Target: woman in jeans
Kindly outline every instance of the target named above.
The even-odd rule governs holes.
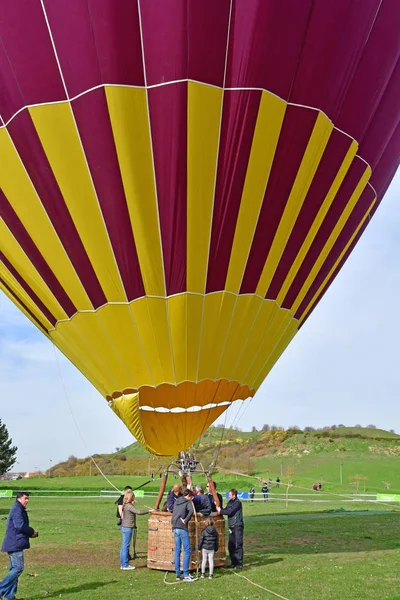
[[[120,553],[120,568],[123,570],[131,570],[135,569],[135,566],[129,564],[128,560],[129,558],[129,551],[134,529],[136,529],[136,514],[142,515],[147,514],[151,511],[147,510],[141,511],[134,507],[135,499],[134,493],[130,490],[127,490],[124,495],[124,498],[122,510],[122,520],[121,524],[122,542]]]

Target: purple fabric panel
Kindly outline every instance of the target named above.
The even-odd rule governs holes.
[[[31,288],[16,270],[14,267],[0,250],[0,262],[2,262],[8,270],[29,296],[33,302],[46,318],[50,321],[54,327],[57,321],[57,320],[53,314],[46,307]],[[33,314],[23,303],[5,282],[1,280],[14,297],[18,299],[31,316],[46,332],[47,329]],[[0,190],[0,199],[2,193]]]
[[[353,136],[360,144],[364,136],[381,100],[383,95],[389,93],[386,89],[400,55],[400,13],[398,0],[385,0],[382,4],[365,47],[360,61],[339,114],[335,120],[335,125],[339,128]],[[392,100],[399,108],[400,86],[398,79],[396,93]]]
[[[76,313],[76,308],[42,256],[9,202],[0,189],[0,215],[30,261],[69,317]]]
[[[266,297],[270,299],[275,299],[279,293],[283,283],[301,247],[309,232],[311,226],[340,168],[352,141],[349,137],[340,132],[333,130],[323,155],[293,229],[274,276],[267,292]]]
[[[0,279],[2,284],[8,291],[11,296],[15,299],[16,303],[18,302],[30,316],[34,321],[39,328],[43,330],[44,333],[48,333],[47,327],[39,320],[21,300],[13,291],[1,277]],[[29,295],[34,294],[32,290],[24,282],[22,283],[26,286],[25,291],[27,291],[26,289],[27,287],[30,291]],[[54,326],[56,322],[53,316],[53,321],[51,321]],[[0,260],[4,260],[0,252]],[[22,285],[21,281],[18,282]],[[36,300],[33,301],[36,303]],[[19,276],[18,277],[20,280]]]
[[[231,251],[246,174],[261,97],[261,91],[253,90],[244,91],[226,91],[224,99],[216,184],[213,215],[206,293],[212,292],[224,289]]]
[[[364,0],[360,2],[350,2],[346,0],[324,0],[320,2],[314,2],[306,38],[301,54],[299,63],[290,98],[290,102],[316,107],[326,113],[331,119],[335,120],[352,79],[379,6],[381,0]]]
[[[188,27],[188,37],[189,41],[188,52],[188,78],[222,87],[224,76],[230,7],[230,0],[201,0],[201,2],[193,2],[189,4]]]
[[[400,122],[400,61],[398,61],[397,66],[371,123],[359,148],[358,154],[368,162],[373,170],[381,157]]]
[[[305,323],[321,300],[330,287],[342,268],[357,244],[368,225],[371,220],[367,219],[361,228],[347,251],[337,267],[329,280],[328,285],[327,284],[319,297],[318,297],[317,301],[313,306],[305,318],[300,325],[299,329],[304,326]]]
[[[300,306],[295,314],[295,318],[300,318],[302,314],[322,284],[347,244],[365,216],[375,196],[370,187],[366,187],[360,197],[344,227],[323,265]]]
[[[130,0],[101,0],[88,0],[98,57],[103,83],[144,86],[143,63],[138,8],[137,3]]]
[[[226,82],[226,87],[258,87],[271,91],[287,101],[296,70],[302,45],[307,28],[310,10],[312,5],[311,0],[301,0],[301,2],[291,2],[284,0],[238,0],[233,3],[229,41],[229,52]]]
[[[106,298],[84,248],[61,193],[35,129],[28,112],[24,111],[18,115],[10,124],[8,129],[21,159],[59,238],[65,249],[77,274],[93,305],[96,309],[106,303]]]
[[[90,88],[102,83],[91,21],[87,3],[80,0],[45,0],[45,7],[59,60],[69,96],[72,97]]]
[[[128,209],[126,202],[108,111],[104,88],[100,88],[74,100],[72,104],[83,146],[97,194],[123,284],[129,301],[145,295]]]
[[[0,115],[4,122],[6,122],[14,115],[17,110],[25,104],[20,88],[14,74],[2,40],[0,39]]]
[[[370,181],[377,193],[378,197],[378,202],[380,202],[386,191],[400,164],[400,122],[399,124],[379,161],[379,162],[372,174]]]
[[[150,119],[159,213],[167,295],[177,294],[186,290],[186,253],[187,231],[187,206],[186,202],[187,190],[187,82],[149,89],[148,94]]]
[[[7,69],[3,75],[6,79],[5,84],[5,89],[10,88],[10,100],[14,101],[9,108],[14,114],[21,106],[39,103],[65,100],[65,93],[42,9],[40,3],[29,0],[4,0],[1,6],[0,35],[13,75],[18,83],[22,99],[13,91],[15,87],[15,81],[11,79],[11,71]]]
[[[152,85],[170,81],[185,79],[188,77],[188,45],[187,34],[188,0],[140,0],[140,7],[147,85]]]
[[[283,308],[291,309],[292,305],[296,299],[304,283],[321,253],[324,246],[343,212],[350,198],[358,184],[366,168],[365,163],[356,157],[353,162],[332,204],[297,274],[282,304]]]
[[[286,112],[267,187],[262,206],[241,288],[240,293],[254,293],[256,289],[275,235],[311,135],[318,115],[317,111],[288,105]]]

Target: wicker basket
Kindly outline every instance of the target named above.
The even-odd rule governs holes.
[[[169,571],[174,571],[174,539],[171,524],[171,513],[167,512],[157,512],[150,515],[148,522],[148,553],[147,564],[148,568]],[[198,542],[201,533],[204,528],[204,523],[207,517],[197,515],[197,525],[194,516],[189,523],[189,533],[192,552],[191,553],[190,570],[196,570],[197,565],[201,566],[201,551],[197,550]],[[217,515],[212,517],[219,536],[219,548],[214,557],[214,564],[216,567],[225,565],[225,522],[223,517]],[[181,564],[182,562],[183,553],[181,556]]]

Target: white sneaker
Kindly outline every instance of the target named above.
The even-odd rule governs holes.
[[[184,581],[187,582],[191,582],[195,580],[195,578],[189,574],[189,575],[184,577]]]
[[[125,567],[123,566],[120,567],[121,570],[134,570],[135,568],[135,566],[133,565],[129,565]]]

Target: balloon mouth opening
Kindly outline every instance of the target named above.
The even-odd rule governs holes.
[[[163,383],[157,386],[151,386],[145,385],[138,388],[127,388],[115,391],[106,396],[108,403],[112,403],[127,396],[138,394],[138,410],[152,412],[169,412],[173,413],[196,412],[218,408],[227,407],[237,400],[245,400],[254,396],[255,390],[246,385],[242,385],[238,382],[222,379],[217,381],[211,380],[205,380],[198,382],[187,381],[176,384]]]

